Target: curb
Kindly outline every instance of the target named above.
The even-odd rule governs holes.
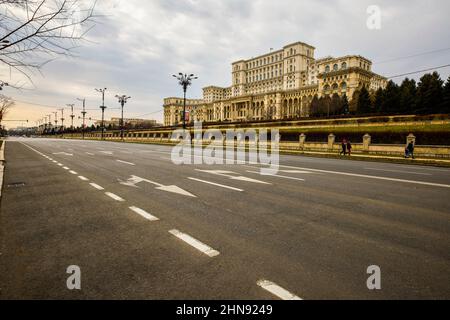
[[[3,183],[4,172],[5,162],[4,153],[6,142],[6,140],[2,139],[2,145],[0,149],[0,199],[2,195]]]

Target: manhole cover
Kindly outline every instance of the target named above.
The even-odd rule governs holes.
[[[12,183],[7,185],[8,188],[14,188],[21,187],[25,186],[25,183],[21,182],[15,182],[17,183]]]

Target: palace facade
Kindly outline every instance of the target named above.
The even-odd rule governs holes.
[[[364,86],[372,92],[387,85],[387,79],[372,72],[372,61],[358,55],[349,55],[335,58],[329,57],[318,59],[314,58],[315,47],[300,42],[287,45],[282,49],[247,60],[240,60],[232,63],[232,85],[226,88],[214,86],[203,87],[203,99],[186,99],[187,121],[222,122],[292,119],[309,116],[311,102],[314,96],[321,97],[336,94],[340,96],[346,95],[350,102],[355,92]],[[170,97],[164,99],[164,125],[169,126],[182,124],[183,98]]]

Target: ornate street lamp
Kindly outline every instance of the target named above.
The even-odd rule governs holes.
[[[124,136],[123,138],[124,123],[123,112],[124,105],[128,102],[126,101],[132,97],[126,95],[122,95],[122,96],[117,95],[114,97],[118,98],[118,102],[120,103],[121,107],[121,121],[120,125],[121,131],[121,139],[123,140]]]
[[[172,76],[178,79],[180,85],[182,86],[184,94],[183,107],[183,129],[186,129],[186,93],[188,86],[192,85],[192,80],[198,79],[199,78],[193,75],[195,74],[186,75],[188,74],[179,73],[178,75],[174,75]]]

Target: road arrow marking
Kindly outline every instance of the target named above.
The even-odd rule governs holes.
[[[133,175],[132,175],[130,179],[129,179],[125,182],[119,179],[120,183],[120,184],[131,187],[140,188],[136,185],[139,183],[144,182],[156,185],[156,189],[163,191],[174,193],[186,196],[192,197],[196,197],[196,196],[181,188],[175,185],[172,185],[166,186],[162,184],[143,178]]]

